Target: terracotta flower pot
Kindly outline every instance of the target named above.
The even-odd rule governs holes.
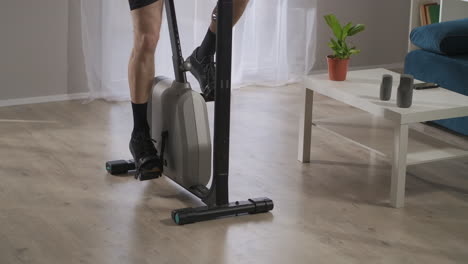
[[[346,80],[347,73],[348,71],[349,59],[337,59],[327,55],[329,76],[330,80],[337,81],[342,81]]]

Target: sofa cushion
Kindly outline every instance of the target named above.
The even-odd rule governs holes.
[[[410,37],[413,44],[421,48],[432,52],[449,55],[464,54],[468,54],[468,18],[463,19],[433,24],[416,28],[412,31]]]
[[[405,65],[405,73],[413,75],[417,79],[427,82],[431,82],[439,84],[445,88],[464,95],[468,95],[468,55],[447,56],[423,50],[416,50],[411,52],[406,56]]]
[[[445,88],[463,95],[468,95],[468,55],[447,56],[423,50],[416,50],[409,53],[406,58],[405,65],[405,73],[413,75],[416,79],[427,82],[437,83]],[[438,124],[448,128],[454,131],[468,136],[468,117],[463,117],[459,118],[434,121]]]

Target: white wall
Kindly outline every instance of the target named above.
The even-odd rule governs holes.
[[[0,100],[27,97],[55,95],[67,93],[67,71],[68,11],[68,1],[58,0],[16,0],[12,1],[2,1],[0,9],[0,94]]]
[[[3,1],[0,10],[0,60],[0,100],[29,97],[81,93],[87,91],[81,43],[80,0],[16,0],[12,1]],[[363,66],[398,63],[403,62],[406,50],[408,32],[409,10],[410,1],[404,0],[380,1],[372,0],[318,0],[317,61],[314,70],[326,69],[326,55],[331,53],[327,45],[331,33],[323,19],[324,14],[335,13],[344,22],[363,23],[367,25],[367,30],[355,38],[354,43],[364,52],[352,59],[351,66]]]
[[[442,0],[441,21],[447,21],[468,18],[468,1],[462,0]]]
[[[74,94],[75,93],[79,93],[88,92],[86,74],[85,69],[84,58],[82,48],[81,26],[80,7],[80,0],[69,0],[69,24],[68,28],[69,32],[68,41],[68,61],[69,65],[68,72],[68,93]]]

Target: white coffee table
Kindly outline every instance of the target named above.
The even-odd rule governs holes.
[[[468,150],[426,135],[409,128],[409,124],[449,118],[468,116],[468,97],[442,88],[414,91],[413,107],[406,109],[396,107],[396,94],[400,75],[384,69],[349,71],[347,80],[343,82],[330,81],[327,74],[312,75],[304,77],[304,100],[301,112],[298,154],[298,160],[304,163],[310,162],[313,100],[314,91],[370,113],[356,116],[345,116],[324,120],[314,120],[314,125],[347,139],[383,156],[391,163],[392,167],[390,202],[393,207],[399,208],[404,206],[406,171],[407,165],[420,164],[435,161],[468,156]],[[379,92],[382,74],[393,74],[394,82],[391,100],[386,102],[379,100]]]

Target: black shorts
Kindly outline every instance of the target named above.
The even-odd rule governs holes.
[[[159,0],[129,0],[130,8],[132,10],[133,10],[147,6],[158,1]]]

